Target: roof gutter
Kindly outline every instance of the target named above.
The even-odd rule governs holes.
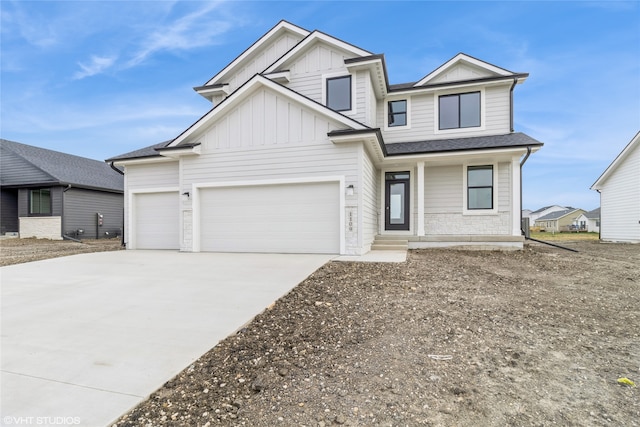
[[[114,161],[111,161],[109,164],[110,168],[122,175],[124,175],[124,172],[119,169],[114,165]]]

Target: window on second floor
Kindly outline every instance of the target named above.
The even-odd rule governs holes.
[[[405,126],[407,125],[407,100],[399,100],[395,101],[388,101],[388,127]]]
[[[485,209],[489,210],[493,209],[493,165],[484,165],[482,166],[468,166],[467,171],[467,209],[470,210]]]
[[[29,214],[34,215],[51,215],[51,193],[50,189],[36,189],[30,190],[29,197]]]
[[[472,92],[468,93],[447,95],[441,95],[439,98],[439,130],[474,127],[481,127],[481,100],[480,92]]]
[[[351,85],[351,77],[350,75],[344,76],[329,78],[326,79],[326,106],[336,111],[348,111],[352,109],[352,101],[351,96],[352,92]]]

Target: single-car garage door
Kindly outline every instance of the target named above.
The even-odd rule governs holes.
[[[179,197],[178,192],[159,192],[157,193],[139,193],[134,195],[134,230],[135,236],[134,249],[179,249]]]
[[[340,253],[340,195],[338,182],[315,182],[311,183],[203,188],[200,192],[200,242],[202,251],[254,252],[287,253]]]

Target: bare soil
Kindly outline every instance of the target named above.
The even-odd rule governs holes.
[[[114,424],[118,426],[516,426],[640,426],[640,389],[617,382],[622,377],[640,384],[640,245],[623,245],[592,242],[562,243],[581,251],[576,253],[536,244],[517,252],[434,250],[410,251],[406,264],[329,262],[231,337],[226,338]]]
[[[326,426],[335,425],[358,426],[544,426],[548,425],[579,426],[640,426],[640,389],[617,382],[622,377],[640,384],[640,246],[571,241],[558,243],[581,251],[574,253],[542,245],[528,245],[523,252],[497,252],[438,250],[410,251],[406,264],[330,262],[236,333],[220,343],[113,425],[122,426]],[[0,266],[81,253],[121,249],[119,240],[56,241],[32,239],[1,239],[0,244]]]
[[[2,238],[0,241],[0,266],[4,266],[71,255],[85,253],[107,251],[112,251],[121,249],[121,241],[119,238],[113,239],[82,240],[82,243],[68,240],[55,240],[28,238],[24,239],[14,238]]]

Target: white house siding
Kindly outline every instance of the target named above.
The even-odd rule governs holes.
[[[229,84],[228,87],[231,93],[243,84],[256,74],[262,72],[284,54],[301,41],[302,37],[289,33],[285,33],[271,43],[264,46],[258,51],[253,54],[252,59],[228,78],[225,82]]]
[[[134,200],[137,194],[145,194],[164,193],[170,191],[177,195],[179,183],[179,161],[161,161],[157,163],[147,164],[130,164],[125,167],[125,188],[128,189],[124,199],[125,217],[125,241],[129,247],[135,248],[135,238],[133,229],[137,220],[132,204],[136,203]],[[169,208],[173,209],[178,209],[177,203]],[[172,248],[177,247],[178,241]]]
[[[377,199],[379,192],[379,171],[372,162],[367,152],[362,148],[362,181],[359,186],[361,189],[360,205],[362,206],[362,246],[364,250],[368,249],[373,242],[379,230],[378,218],[379,210],[379,200]]]
[[[354,55],[319,42],[300,55],[289,67],[290,73],[290,82],[286,84],[287,87],[319,103],[324,104],[323,95],[324,75],[336,76],[341,74],[348,75],[349,73],[344,64],[344,60],[352,57]],[[352,82],[355,86],[355,97],[352,101],[353,105],[353,113],[345,112],[344,114],[363,123],[373,124],[370,120],[371,115],[369,95],[372,88],[370,76],[368,70],[362,70],[352,74]]]
[[[469,128],[456,131],[437,132],[437,121],[435,105],[439,95],[447,93],[461,93],[468,89],[454,89],[432,93],[407,95],[408,100],[410,97],[411,109],[411,128],[396,127],[391,130],[383,130],[384,142],[389,143],[436,139],[462,138],[466,137],[503,134],[510,133],[510,86],[506,85],[486,87],[484,91],[483,115],[484,119],[483,128]],[[382,130],[386,120],[384,112],[384,104],[387,100],[378,101],[377,109],[378,125]],[[398,95],[394,95],[393,99],[403,99]]]
[[[361,151],[358,144],[333,144],[327,137],[327,132],[342,127],[311,110],[267,89],[260,88],[231,111],[218,119],[202,133],[193,138],[201,143],[201,155],[193,157],[185,157],[182,161],[182,185],[180,192],[192,192],[195,188],[203,188],[228,183],[232,185],[263,184],[285,180],[322,179],[329,177],[341,177],[345,185],[358,186],[358,168]],[[357,206],[357,194],[345,197],[345,206]],[[194,235],[198,233],[199,224],[185,224],[182,230],[193,230]],[[357,242],[355,238],[346,249],[350,254],[358,251]],[[192,250],[186,246],[189,239],[185,235],[185,250]],[[351,214],[357,219],[360,214],[357,210]],[[185,216],[184,221],[190,221],[191,217]],[[193,206],[194,212],[199,207]]]
[[[510,235],[512,222],[510,211],[511,196],[510,163],[499,163],[497,179],[497,213],[482,215],[463,215],[463,198],[465,189],[463,185],[463,177],[464,169],[462,165],[444,166],[425,166],[425,175],[424,197],[425,201],[425,235]]]
[[[608,241],[614,241],[640,243],[640,148],[640,144],[636,146],[601,186],[601,225],[600,229],[601,239]]]

